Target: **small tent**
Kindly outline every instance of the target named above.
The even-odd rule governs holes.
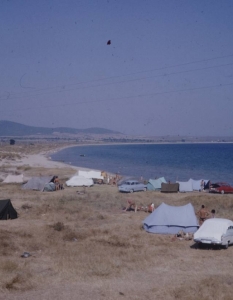
[[[93,179],[89,178],[86,178],[82,176],[75,175],[73,176],[67,181],[66,180],[66,185],[69,186],[73,187],[78,186],[92,186],[94,184]]]
[[[53,177],[51,176],[42,176],[38,177],[32,177],[27,183],[22,186],[22,189],[31,190],[36,190],[43,191],[46,184],[50,182]]]
[[[183,206],[172,206],[162,203],[158,208],[143,221],[144,228],[147,232],[151,233],[168,234],[177,234],[181,229],[185,232],[195,232],[198,228],[198,222],[195,213],[194,209],[191,203]]]
[[[18,217],[17,213],[12,204],[10,199],[5,199],[7,200],[0,200],[0,220],[15,219]]]
[[[161,185],[162,183],[166,183],[166,181],[164,177],[160,177],[162,178],[154,179],[149,179],[147,186],[147,190],[156,190],[161,189]]]
[[[170,193],[177,193],[179,190],[179,184],[177,183],[162,183],[161,186],[161,192]]]
[[[188,180],[190,181],[185,182],[177,181],[178,184],[179,182],[179,192],[191,192],[193,191],[192,182],[193,181]]]
[[[4,180],[3,183],[22,183],[26,181],[26,180],[23,175],[24,174],[17,175],[13,175],[9,174]]]

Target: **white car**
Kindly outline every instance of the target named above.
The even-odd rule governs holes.
[[[227,249],[230,244],[233,244],[233,221],[227,219],[217,218],[210,218],[212,219],[207,219],[196,232],[194,235],[194,240],[195,242],[205,244],[220,245]]]
[[[120,192],[128,192],[132,193],[138,191],[146,191],[147,189],[147,185],[144,184],[139,182],[140,181],[134,180],[128,180],[123,184],[118,187],[118,188]]]

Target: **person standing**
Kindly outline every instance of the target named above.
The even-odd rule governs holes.
[[[209,213],[205,207],[205,205],[202,205],[200,210],[197,212],[197,216],[199,217],[199,225],[201,226],[208,217],[209,215]]]
[[[204,184],[205,184],[203,179],[202,181],[201,179],[200,188],[201,193],[204,189]]]

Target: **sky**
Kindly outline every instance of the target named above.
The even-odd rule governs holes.
[[[0,120],[7,120],[33,126],[82,128],[99,127],[121,132],[127,135],[159,136],[163,135],[200,136],[233,136],[233,0],[203,0],[39,0],[0,0]],[[110,39],[111,45],[106,44]]]

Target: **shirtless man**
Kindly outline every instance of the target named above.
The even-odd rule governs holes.
[[[209,213],[206,209],[204,205],[202,205],[201,208],[197,213],[197,214],[199,218],[199,225],[201,226],[206,219],[208,218],[209,214]]]
[[[125,209],[124,210],[124,211],[128,211],[133,210],[136,212],[137,211],[137,207],[135,203],[136,202],[131,201],[133,200],[127,199],[127,205]]]

